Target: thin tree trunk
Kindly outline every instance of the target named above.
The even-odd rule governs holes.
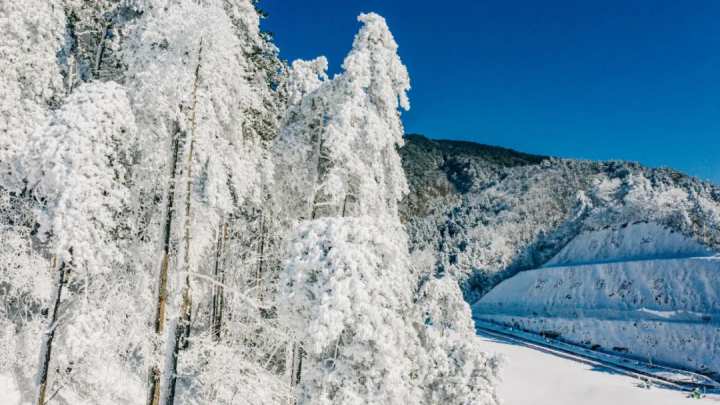
[[[290,346],[290,348],[286,362],[286,376],[289,380],[290,387],[296,387],[301,381],[302,364],[305,353],[302,347],[302,344],[298,342],[293,342]],[[297,398],[293,395],[290,401],[290,405],[294,405],[297,404]]]
[[[166,405],[174,405],[177,376],[177,364],[180,350],[187,348],[190,332],[192,305],[190,275],[190,256],[192,222],[191,217],[193,180],[192,175],[192,164],[194,152],[196,120],[197,93],[199,82],[199,77],[202,60],[203,40],[201,36],[199,47],[198,58],[193,87],[191,115],[191,128],[186,172],[187,180],[186,185],[184,239],[184,250],[185,284],[183,288],[180,318],[176,326],[175,335],[175,343],[172,352],[171,370],[167,370],[170,378],[170,384],[166,398]]]
[[[227,235],[228,225],[222,217],[218,234],[214,273],[214,278],[218,283],[213,286],[212,309],[212,329],[213,337],[216,341],[220,340],[222,328],[222,321],[224,302],[224,294],[223,287],[225,280],[223,257]]]
[[[161,265],[159,276],[157,306],[154,326],[157,337],[161,339],[164,333],[168,293],[168,277],[170,250],[170,246],[174,209],[175,193],[177,170],[177,166],[179,158],[180,133],[179,124],[174,136],[172,150],[171,173],[168,188],[165,217],[163,228],[163,241]],[[160,401],[160,390],[161,386],[160,382],[161,372],[158,364],[153,364],[150,373],[150,391],[148,404],[153,405],[159,405]],[[156,353],[160,349],[156,347],[154,349]]]
[[[59,307],[61,303],[63,288],[65,282],[66,270],[65,262],[63,260],[58,269],[58,276],[54,300],[50,320],[41,349],[41,362],[38,376],[37,405],[45,405],[45,400],[50,360],[51,360],[52,346],[57,325]],[[53,268],[55,267],[53,262]]]
[[[315,145],[315,153],[316,177],[312,199],[312,205],[310,208],[310,219],[313,220],[320,216],[319,208],[321,201],[321,194],[317,189],[323,178],[325,173],[327,164],[322,157],[323,142],[322,133],[318,133]],[[289,375],[291,388],[296,386],[301,382],[302,366],[302,361],[304,354],[302,347],[302,342],[293,342],[290,357],[290,366]]]
[[[346,217],[347,205],[348,201],[349,193],[346,193],[343,203],[342,212],[341,216],[344,217]]]
[[[315,177],[315,184],[314,184],[312,200],[310,210],[310,219],[315,219],[318,215],[317,209],[319,204],[320,194],[317,189],[320,183],[323,176],[322,171],[324,167],[322,163],[323,160],[321,156],[323,143],[322,138],[322,133],[318,133],[317,138],[315,144],[315,164],[316,168]]]
[[[107,36],[111,25],[109,21],[105,25],[96,50],[95,61],[93,68],[93,74],[97,79],[98,74],[104,54],[106,46],[105,45]]]
[[[71,19],[67,19],[67,31],[68,39],[67,43],[70,44],[70,48],[65,50],[68,54],[67,63],[67,72],[65,78],[65,85],[66,95],[71,94],[75,87],[79,74],[78,61],[80,60],[78,48],[78,39],[76,33],[76,28],[74,23]]]
[[[262,280],[262,276],[264,264],[264,256],[266,233],[265,217],[264,212],[261,212],[260,231],[260,241],[259,250],[258,267],[256,273],[256,283],[255,287],[257,291],[258,302],[260,302],[262,298],[261,290]]]

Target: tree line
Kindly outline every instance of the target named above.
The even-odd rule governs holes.
[[[494,404],[497,360],[478,349],[469,310],[454,279],[438,273],[428,252],[412,252],[397,207],[409,190],[397,149],[404,143],[400,111],[409,109],[410,78],[385,20],[374,12],[358,16],[361,27],[338,75],[329,78],[326,58],[285,63],[269,34],[260,31],[262,12],[251,0],[29,0],[0,4],[0,94],[0,283],[0,374],[10,375],[25,403],[177,404],[368,404]]]

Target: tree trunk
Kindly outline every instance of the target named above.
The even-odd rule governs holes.
[[[214,278],[217,283],[213,286],[212,307],[212,329],[213,337],[216,341],[220,340],[222,328],[222,322],[224,303],[224,296],[223,287],[225,280],[224,265],[223,261],[225,244],[227,239],[227,234],[228,224],[221,218],[220,226],[218,230],[218,236],[214,272]]]
[[[349,194],[348,192],[345,196],[343,203],[342,212],[341,216],[344,217],[346,217]]]
[[[104,57],[106,39],[111,25],[108,21],[104,26],[101,35],[96,51],[95,60],[93,68],[93,74],[96,79],[100,75],[98,75],[102,61],[103,55]]]
[[[66,267],[65,262],[61,262],[58,271],[58,277],[50,320],[41,349],[41,362],[38,376],[37,405],[44,405],[46,393],[49,367],[52,351],[52,345],[54,338],[57,325],[59,307],[61,302],[66,273]]]
[[[170,379],[166,401],[166,405],[174,405],[177,376],[177,364],[180,350],[187,348],[190,333],[192,304],[192,293],[190,279],[191,275],[190,256],[192,221],[191,215],[192,203],[192,189],[193,185],[192,168],[196,130],[196,117],[197,93],[199,82],[199,76],[202,60],[203,40],[201,36],[198,54],[198,62],[196,66],[193,88],[191,114],[190,122],[191,126],[186,171],[187,180],[186,185],[184,237],[184,251],[185,281],[182,293],[182,300],[181,309],[175,331],[174,345],[172,349],[172,359],[170,366],[170,370],[166,370]]]
[[[154,326],[156,335],[158,339],[162,338],[165,329],[165,325],[168,291],[168,276],[170,252],[170,246],[174,209],[175,192],[177,171],[177,166],[179,158],[180,132],[179,126],[176,122],[177,127],[174,136],[172,149],[171,172],[168,187],[168,191],[165,216],[163,227],[163,241],[161,265],[159,276],[157,306]],[[148,403],[151,405],[159,405],[160,401],[160,380],[161,374],[159,366],[155,360],[150,372],[150,391]],[[160,349],[156,346],[153,351],[157,353]]]
[[[295,342],[291,344],[289,353],[289,358],[287,361],[287,368],[286,375],[289,379],[290,386],[293,387],[297,386],[300,383],[301,379],[302,362],[304,355],[304,351],[302,347],[301,343]]]
[[[318,133],[315,144],[315,155],[316,177],[310,210],[310,219],[313,220],[319,217],[324,213],[320,210],[323,198],[322,191],[318,192],[318,187],[321,183],[328,169],[329,163],[326,159],[322,157],[323,145],[322,133]],[[302,361],[304,354],[302,347],[302,342],[293,342],[290,358],[290,366],[289,375],[291,388],[296,386],[301,382],[302,366]],[[328,211],[328,207],[325,207],[325,215]]]
[[[258,267],[256,273],[256,284],[258,303],[260,303],[262,299],[261,289],[262,281],[262,276],[264,264],[264,255],[266,234],[266,230],[265,217],[264,212],[261,212],[260,227],[260,243],[259,248]]]
[[[322,198],[321,196],[321,192],[318,191],[318,187],[321,183],[324,176],[324,171],[328,165],[324,164],[324,160],[322,157],[322,152],[323,144],[322,133],[318,133],[317,136],[314,153],[315,157],[315,166],[316,170],[315,175],[315,183],[314,185],[309,218],[314,219],[319,216],[318,208]]]

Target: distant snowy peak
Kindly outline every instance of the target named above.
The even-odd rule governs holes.
[[[584,231],[573,239],[556,255],[542,267],[568,266],[592,263],[639,260],[695,257],[710,256],[714,254],[711,249],[688,237],[667,227],[654,223],[641,222],[632,224],[624,224],[617,228],[610,228],[593,231]]]

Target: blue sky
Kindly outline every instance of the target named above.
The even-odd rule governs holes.
[[[449,1],[407,0],[261,0],[261,7],[271,15],[263,23],[263,29],[273,32],[282,57],[289,60],[327,55],[333,72],[337,72],[359,26],[355,18],[361,11],[375,11],[385,16],[400,46],[400,55],[410,71],[413,89],[410,94],[413,109],[402,116],[407,132],[421,133],[434,138],[460,139],[508,147],[527,152],[574,158],[633,160],[652,166],[669,166],[720,184],[720,1],[620,0],[463,0]]]

